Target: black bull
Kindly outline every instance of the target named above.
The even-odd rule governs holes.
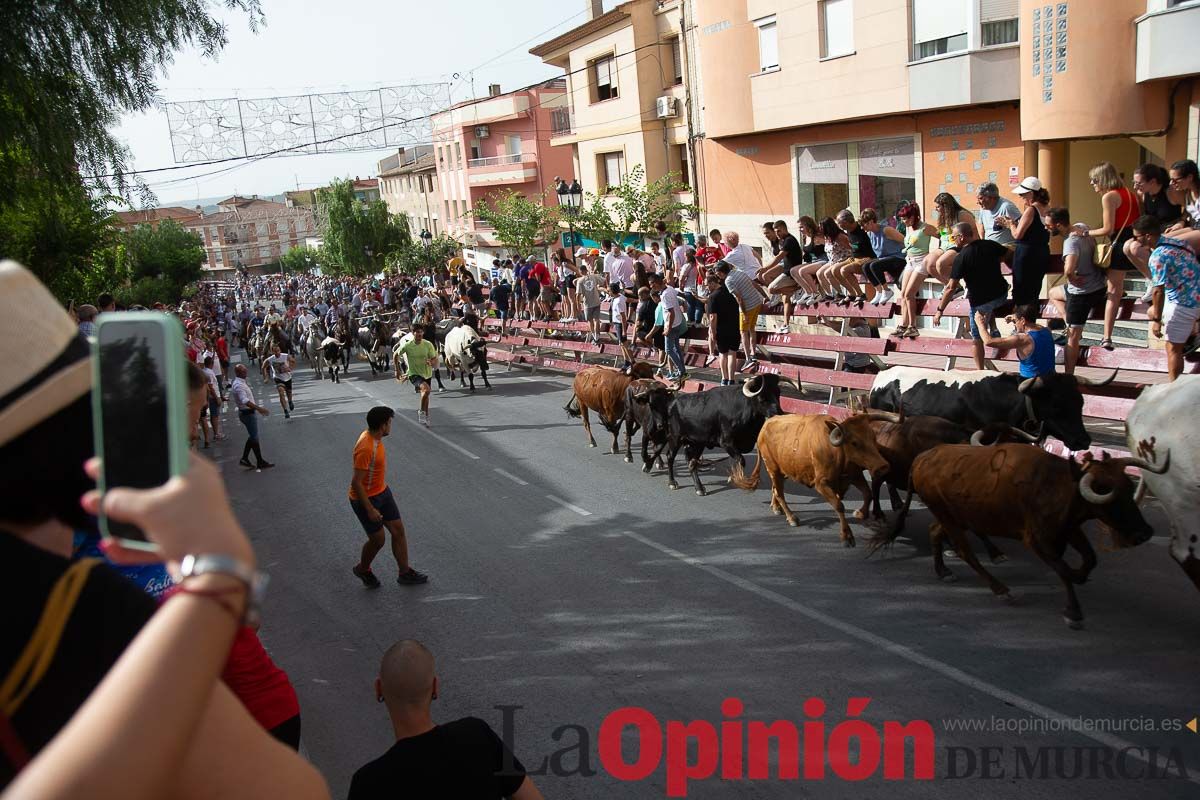
[[[678,394],[667,412],[668,485],[672,489],[678,489],[674,471],[674,459],[680,448],[685,446],[690,472],[699,495],[705,495],[706,491],[699,477],[699,460],[705,449],[719,447],[725,450],[736,463],[745,464],[743,454],[753,451],[760,431],[767,418],[783,413],[780,405],[781,381],[796,382],[774,374],[752,376],[742,387],[721,387],[693,394]]]
[[[1028,379],[1015,374],[982,371],[964,372],[941,372],[908,367],[894,367],[876,376],[870,397],[870,408],[901,413],[907,416],[936,416],[976,430],[990,425],[1002,424],[1055,436],[1073,451],[1090,447],[1091,437],[1084,427],[1082,417],[1083,399],[1079,385],[1105,385],[1112,377],[1097,383],[1081,377],[1055,373]]]

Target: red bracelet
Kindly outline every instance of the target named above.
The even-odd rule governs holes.
[[[185,584],[181,584],[176,587],[176,594],[184,594],[211,599],[225,610],[240,626],[244,621],[244,613],[239,614],[235,607],[221,598],[227,595],[237,593],[245,594],[246,590],[243,586],[228,587],[223,589],[214,589],[206,590],[190,588]]]

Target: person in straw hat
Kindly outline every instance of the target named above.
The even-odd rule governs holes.
[[[113,489],[102,499],[106,515],[141,527],[160,552],[152,557],[177,563],[191,553],[213,568],[180,576],[181,591],[157,610],[153,599],[97,559],[71,560],[74,530],[92,528],[102,500],[93,488],[99,465],[93,457],[90,345],[64,310],[31,272],[12,261],[0,262],[0,316],[6,327],[0,341],[0,460],[0,601],[5,609],[0,641],[0,789],[15,797],[329,797],[324,781],[313,768],[263,730],[218,679],[251,598],[245,576],[254,574],[254,552],[231,510],[217,467],[193,454],[186,474],[155,490]],[[107,555],[123,562],[134,553],[111,546]]]

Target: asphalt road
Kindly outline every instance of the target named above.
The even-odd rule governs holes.
[[[1147,513],[1158,535],[1139,549],[1100,552],[1100,566],[1079,593],[1087,629],[1068,631],[1059,615],[1065,599],[1058,578],[1014,541],[999,542],[1011,559],[990,569],[1014,591],[1015,603],[1003,603],[961,562],[949,562],[960,579],[952,585],[935,580],[925,534],[929,515],[916,510],[906,538],[886,558],[839,546],[833,512],[812,492],[789,484],[789,500],[803,524],[795,530],[768,512],[769,491],[746,493],[724,486],[724,462],[703,476],[710,496],[667,491],[665,475],[647,476],[601,447],[587,449],[580,423],[565,416],[569,377],[493,369],[494,392],[434,394],[430,431],[416,425],[416,394],[359,362],[341,385],[318,382],[304,366],[296,372],[296,413],[285,421],[273,399],[261,428],[264,453],[278,468],[246,473],[236,465],[245,433],[229,413],[231,438],[211,451],[224,466],[234,503],[272,580],[264,612],[263,640],[300,692],[306,753],[328,778],[335,797],[344,796],[353,771],[391,746],[391,730],[371,686],[382,651],[399,638],[418,637],[436,653],[441,684],[436,719],[479,715],[501,732],[509,705],[516,753],[530,769],[567,747],[536,780],[548,798],[667,797],[667,758],[644,781],[618,781],[599,760],[599,732],[605,716],[622,707],[644,707],[667,732],[669,721],[823,721],[827,738],[847,716],[848,698],[871,698],[860,719],[879,732],[887,721],[927,720],[935,734],[936,781],[902,780],[884,780],[882,765],[859,783],[827,770],[824,780],[785,780],[773,755],[768,780],[691,780],[687,797],[956,798],[1143,798],[1200,796],[1200,735],[1179,727],[1200,713],[1200,597],[1165,550],[1166,519],[1152,506]],[[399,587],[387,548],[375,562],[384,588],[368,592],[350,573],[363,538],[347,502],[351,448],[374,404],[392,405],[398,412],[388,444],[389,479],[408,527],[413,564],[432,576],[426,587]],[[629,764],[640,757],[632,727],[621,740]],[[745,711],[722,716],[724,699],[740,698]],[[735,755],[736,731],[724,728],[726,755]],[[824,714],[807,706],[810,697],[825,701]],[[1055,776],[1072,774],[1079,760],[1079,784]],[[1019,733],[999,729],[1021,725],[1041,727]],[[260,401],[269,387],[253,382]],[[861,543],[870,532],[854,522]]]

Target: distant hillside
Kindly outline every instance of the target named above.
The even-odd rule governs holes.
[[[193,208],[197,205],[201,206],[206,214],[216,212],[218,202],[230,196],[226,194],[224,195],[197,199],[193,198],[170,199],[159,197],[159,206],[178,206],[186,208]],[[284,194],[275,195],[258,195],[259,199],[283,203],[287,200]],[[243,195],[252,198],[255,195]]]

